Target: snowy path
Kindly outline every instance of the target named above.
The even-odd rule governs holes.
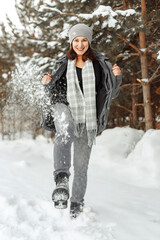
[[[89,170],[89,177],[86,198],[86,206],[82,215],[76,220],[70,220],[69,215],[69,209],[63,210],[56,210],[51,201],[51,194],[53,189],[52,170],[52,143],[47,143],[43,137],[39,137],[36,141],[29,139],[18,140],[11,142],[6,141],[0,142],[0,159],[1,163],[0,174],[0,240],[7,240],[74,240],[159,240],[160,236],[160,183],[160,178],[159,174],[160,166],[159,160],[160,150],[157,140],[160,142],[160,132],[156,131],[150,132],[143,135],[143,131],[137,131],[129,128],[115,129],[105,131],[103,135],[97,138],[97,145],[93,149]],[[151,162],[146,158],[152,154],[154,157]],[[140,164],[138,159],[139,156],[143,156]],[[146,147],[148,150],[145,156]],[[144,161],[149,165],[147,167]]]

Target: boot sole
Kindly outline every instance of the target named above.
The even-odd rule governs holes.
[[[66,209],[68,205],[68,202],[66,201],[58,200],[60,201],[55,201],[54,203],[54,207],[57,209]]]
[[[56,188],[52,195],[52,199],[54,203],[55,208],[59,209],[63,209],[67,208],[68,204],[69,195],[68,190],[67,190],[63,188],[58,188],[57,190]]]

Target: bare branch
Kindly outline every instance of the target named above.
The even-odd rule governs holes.
[[[160,68],[160,65],[159,65],[156,70],[152,76],[149,80],[149,82],[153,81],[155,79],[159,76],[160,76],[160,74],[156,75]]]
[[[152,81],[159,77],[160,77],[160,74],[156,75],[152,80]]]
[[[142,84],[144,84],[143,81],[137,78],[136,80]]]
[[[160,46],[160,41],[157,41],[159,42],[149,45],[145,51],[144,50],[144,54],[145,54],[151,49],[154,47],[158,46],[159,44]]]
[[[144,104],[142,103],[138,103],[134,105],[137,106],[143,106],[144,108]]]
[[[141,86],[141,84],[135,83],[131,84],[133,83],[128,83],[130,84],[125,84],[121,86],[120,85],[120,89],[122,89],[126,87],[133,86]]]
[[[137,51],[135,52],[139,52],[137,53],[141,54],[141,52],[139,48],[133,44],[128,41],[128,40],[121,36],[117,37],[119,38],[125,42],[135,50]]]
[[[139,53],[132,53],[128,54],[121,54],[115,57],[118,58],[122,58],[126,56],[129,56],[127,57],[132,56],[139,56]]]
[[[127,111],[132,114],[132,111],[129,109],[125,107],[120,105],[117,105],[115,106],[123,109]]]
[[[148,25],[155,22],[159,22],[160,20],[160,19],[155,19],[153,20],[152,20],[148,22],[145,23],[144,26],[147,25]]]

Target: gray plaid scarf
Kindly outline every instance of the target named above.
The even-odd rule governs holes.
[[[86,61],[84,66],[82,70],[82,76],[83,86],[84,96],[80,88],[75,65],[76,60],[68,60],[67,72],[66,77],[67,75],[67,101],[69,102],[69,106],[74,120],[75,130],[75,135],[80,137],[82,133],[85,126],[86,125],[88,140],[88,145],[91,147],[96,137],[97,129],[96,107],[96,102],[95,81],[95,77],[93,65],[91,61],[89,60]]]

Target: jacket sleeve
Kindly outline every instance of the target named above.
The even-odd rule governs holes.
[[[111,78],[113,87],[112,98],[112,99],[116,98],[119,94],[120,88],[120,86],[122,82],[122,74],[119,76],[114,76],[113,72],[112,71],[112,64],[108,61],[107,60],[107,64],[109,68]]]
[[[115,85],[113,89],[112,99],[116,98],[119,94],[120,88],[120,86],[122,82],[122,75],[114,77],[115,79]]]
[[[55,80],[53,76],[56,72],[58,69],[60,64],[56,62],[54,68],[53,68],[51,76],[52,76],[52,80],[46,85],[45,86],[45,91],[49,91],[52,90],[52,89],[55,85]]]

